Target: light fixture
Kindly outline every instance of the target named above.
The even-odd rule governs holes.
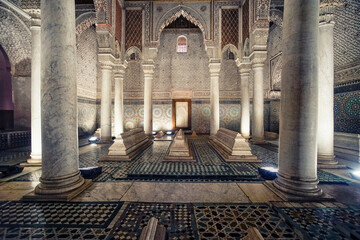
[[[350,172],[350,175],[355,179],[360,180],[360,170],[355,170],[357,171]]]
[[[277,177],[276,173],[278,172],[278,168],[272,167],[259,167],[258,169],[259,173],[261,176],[262,177],[267,180],[273,180]]]
[[[168,135],[172,135],[173,133],[173,131],[167,131],[166,134]]]
[[[96,143],[100,140],[95,136],[94,136],[92,137],[91,137],[88,139],[89,143]]]
[[[154,131],[153,130],[152,135],[156,135],[157,133],[158,132]]]

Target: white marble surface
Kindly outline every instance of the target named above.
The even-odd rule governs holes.
[[[123,196],[129,189],[132,185],[134,183],[130,182],[95,182],[91,187],[87,189],[82,193],[74,199],[71,201],[79,201],[83,202],[90,201],[120,201]]]
[[[124,74],[122,73],[117,73],[114,79],[115,81],[115,85],[114,96],[115,94],[114,101],[114,111],[115,129],[115,135],[116,137],[120,134],[124,132],[123,129],[123,79]]]
[[[254,117],[253,122],[254,126],[252,130],[252,138],[255,142],[256,144],[256,141],[262,141],[264,138],[264,91],[263,87],[264,75],[264,64],[261,64],[257,63],[252,65],[252,67],[254,74],[254,78],[253,99],[253,113]]]
[[[155,66],[152,64],[143,64],[144,78],[144,128],[145,134],[149,134],[148,135],[152,134],[152,84]]]
[[[319,84],[318,103],[318,123],[317,135],[318,157],[318,162],[324,164],[337,163],[334,159],[334,45],[333,41],[334,35],[334,24],[330,23],[325,24],[321,24],[319,28],[319,60],[318,64],[319,66],[318,77]]]
[[[134,183],[121,199],[121,201],[165,202],[215,202],[222,203],[226,202],[230,203],[237,202],[249,202],[248,198],[236,183],[168,183],[146,182],[134,182]]]
[[[217,132],[220,126],[219,109],[219,79],[220,73],[221,63],[215,62],[209,64],[210,78],[210,106],[211,110],[210,123],[210,135],[215,135]]]
[[[241,133],[244,138],[250,138],[250,107],[249,88],[249,82],[250,74],[248,73],[241,73],[241,123]]]
[[[41,165],[42,152],[41,127],[41,30],[40,26],[31,26],[32,44],[31,83],[31,154],[31,158],[27,160],[28,163]]]
[[[285,1],[284,11],[283,34],[283,63],[281,89],[280,137],[279,162],[279,170],[277,174],[278,178],[275,181],[275,186],[282,191],[304,197],[309,196],[318,196],[322,194],[321,189],[318,188],[317,169],[317,149],[316,144],[318,100],[318,43],[319,1],[296,0],[298,1]]]
[[[78,159],[77,98],[76,75],[76,46],[75,23],[75,3],[70,0],[63,1],[51,0],[42,0],[41,3],[42,26],[41,30],[41,86],[42,150],[42,170],[41,183],[36,187],[35,192],[39,194],[55,194],[70,191],[79,187],[84,183],[84,179],[82,178],[78,169],[79,163]]]
[[[111,87],[112,67],[110,66],[101,66],[102,79],[101,98],[101,140],[104,141],[110,141],[112,137],[111,130],[111,118],[112,92]]]

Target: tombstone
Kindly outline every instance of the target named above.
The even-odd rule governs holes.
[[[166,231],[165,227],[160,225],[157,218],[153,217],[152,217],[145,228],[142,230],[140,237],[140,240],[165,240],[166,238]]]
[[[145,133],[141,128],[137,128],[121,134],[114,140],[114,142],[109,149],[109,153],[105,156],[100,159],[100,161],[130,161],[135,158],[138,154],[142,152],[152,144],[152,141]]]
[[[246,141],[246,139],[242,137],[240,133],[229,130],[228,129],[220,128],[216,134],[216,135],[210,137],[209,143],[213,146],[218,153],[228,162],[261,162],[261,160],[258,160],[257,157],[252,154],[249,145]]]
[[[173,142],[172,142],[166,155],[164,158],[164,161],[177,161],[194,162],[196,161],[190,148],[184,133],[183,132],[181,128],[175,135]]]

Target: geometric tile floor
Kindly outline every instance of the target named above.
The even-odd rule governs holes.
[[[234,204],[230,205],[224,204],[225,205],[207,204],[195,204],[194,209],[199,235],[200,239],[240,239],[246,236],[247,232],[250,227],[256,227],[262,235],[264,239],[299,239],[290,226],[285,223],[275,212],[275,211],[265,204]]]
[[[70,203],[57,203],[21,202],[14,201],[10,202],[0,202],[0,239],[105,239],[112,229],[108,227],[120,209],[123,203],[119,202],[113,203],[114,202]]]
[[[30,203],[14,201],[0,202],[0,239],[138,239],[142,230],[146,225],[151,217],[156,217],[165,228],[169,239],[240,239],[245,236],[249,227],[257,227],[264,239],[359,239],[360,219],[360,206],[348,206],[320,207],[308,206],[297,203],[301,207],[285,207],[278,204],[253,203],[227,204],[191,203],[150,203],[134,202],[128,203],[118,202],[64,203]],[[323,203],[314,203],[321,206]]]
[[[263,181],[258,172],[258,167],[263,166],[276,166],[278,153],[256,145],[251,145],[252,151],[256,156],[264,162],[260,163],[226,163],[208,143],[207,138],[203,137],[195,138],[189,137],[189,143],[193,149],[196,160],[194,163],[178,162],[164,162],[162,161],[170,145],[171,141],[154,141],[152,145],[144,151],[134,160],[130,162],[98,162],[99,158],[108,153],[109,144],[100,147],[79,155],[79,161],[80,167],[98,166],[102,166],[103,173],[92,181],[96,182],[107,182],[136,180],[149,181],[194,182],[218,182],[222,181],[229,182],[250,182]],[[345,179],[319,169],[318,176],[321,183],[341,183],[348,184],[352,182]],[[41,169],[21,176],[10,181],[38,181],[41,175]]]
[[[102,228],[107,227],[120,209],[122,204],[122,203],[101,202],[71,203],[62,203],[40,202],[28,202],[12,201],[10,202],[6,202],[0,206],[0,227],[67,227]]]
[[[169,239],[198,239],[196,233],[196,227],[193,213],[192,204],[154,203],[129,203],[122,215],[115,225],[110,235],[109,239],[131,239],[135,240],[139,239],[142,230],[147,224],[151,217],[156,217],[161,225],[163,225],[166,229]]]
[[[360,229],[360,206],[351,206],[353,207],[341,208],[314,208],[279,208],[278,211],[286,221],[290,223],[294,227],[300,230],[302,237],[306,239],[324,239],[329,240],[352,239],[360,239],[359,231]]]

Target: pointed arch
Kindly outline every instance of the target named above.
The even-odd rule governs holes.
[[[178,18],[178,17],[182,16],[192,23],[196,25],[201,30],[203,34],[204,40],[208,39],[207,35],[207,28],[206,21],[202,18],[200,14],[198,13],[193,9],[181,5],[171,9],[162,16],[158,22],[156,26],[155,37],[154,39],[157,41],[160,41],[160,36],[163,29]]]

